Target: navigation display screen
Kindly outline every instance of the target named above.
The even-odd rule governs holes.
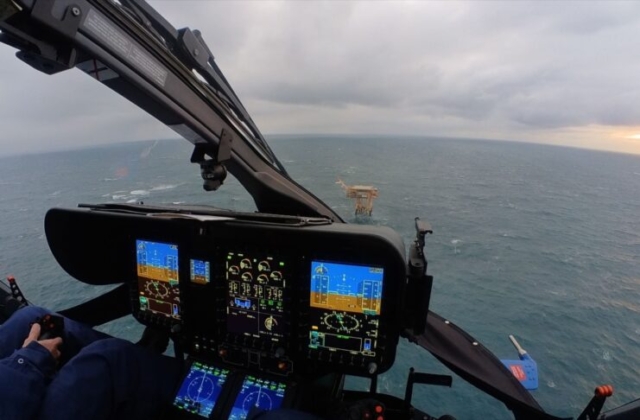
[[[285,308],[284,299],[288,277],[287,266],[285,262],[269,256],[230,252],[227,256],[226,265],[227,293],[227,330],[233,333],[256,338],[264,338],[276,341],[283,337],[285,332],[283,316]]]
[[[210,263],[207,261],[203,261],[195,259],[190,259],[190,281],[193,283],[205,285],[210,283]]]
[[[247,376],[244,380],[240,391],[237,396],[230,414],[229,420],[245,420],[252,409],[269,411],[280,407],[282,403],[286,389],[286,384],[259,378],[252,376]]]
[[[383,268],[329,262],[311,261],[310,307],[310,315],[311,327],[309,333],[309,348],[315,349],[326,348],[330,350],[346,352],[354,355],[375,356],[381,309],[384,272]]]
[[[189,372],[183,381],[173,403],[174,406],[178,408],[205,418],[209,418],[213,410],[229,373],[226,369],[215,368],[215,367],[197,362],[193,362]]]
[[[163,315],[171,318],[180,319],[180,299],[178,265],[178,249],[177,245],[141,240],[136,240],[138,289],[139,293],[140,310]]]

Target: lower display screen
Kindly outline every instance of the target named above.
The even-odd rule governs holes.
[[[264,410],[267,411],[280,408],[283,400],[286,389],[286,385],[275,381],[257,378],[253,376],[247,376],[244,380],[241,389],[236,398],[228,420],[245,420],[252,410],[260,411]]]
[[[198,362],[194,362],[191,367],[189,372],[183,381],[174,401],[173,405],[178,408],[205,418],[209,418],[213,410],[229,373],[229,370],[217,368]]]

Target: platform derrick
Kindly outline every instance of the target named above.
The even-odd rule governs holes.
[[[340,185],[346,193],[346,197],[354,200],[355,204],[355,215],[364,215],[371,216],[373,209],[373,203],[375,198],[377,198],[379,194],[378,189],[372,186],[358,185],[354,185],[350,186],[345,184],[342,180],[338,179],[336,183]]]

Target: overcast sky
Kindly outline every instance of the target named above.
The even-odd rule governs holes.
[[[465,137],[530,141],[640,153],[640,1],[444,2],[380,2],[277,2],[255,1],[226,2],[177,0],[149,2],[177,27],[200,28],[218,63],[263,133],[347,133]],[[47,77],[17,60],[12,49],[0,43],[0,154],[120,141],[177,137],[174,133],[80,71],[74,70]]]

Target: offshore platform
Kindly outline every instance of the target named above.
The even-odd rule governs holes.
[[[356,185],[350,186],[345,184],[342,180],[338,179],[337,183],[345,190],[346,197],[354,199],[355,203],[355,215],[364,215],[371,216],[373,209],[373,200],[379,196],[378,189],[372,186]]]

